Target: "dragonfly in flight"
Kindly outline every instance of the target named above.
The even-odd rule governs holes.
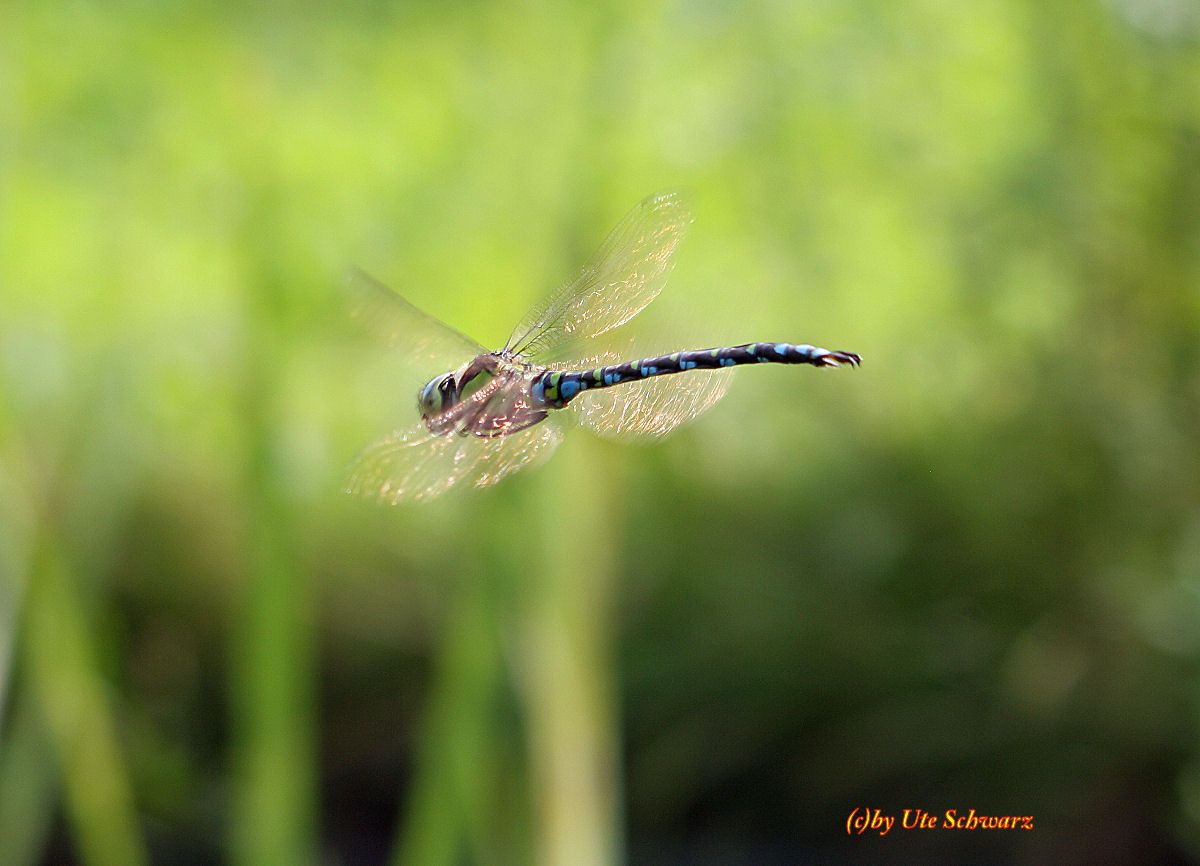
[[[759,363],[806,364],[818,367],[859,366],[859,354],[785,342],[763,342],[679,352],[624,361],[610,353],[588,353],[588,342],[625,324],[654,300],[665,284],[676,251],[692,219],[685,199],[675,191],[649,196],[624,217],[575,277],[540,302],[519,322],[504,347],[493,352],[423,312],[362,271],[353,270],[346,281],[354,315],[403,352],[446,370],[424,384],[417,396],[419,420],[370,444],[353,463],[347,490],[391,504],[430,499],[461,483],[484,487],[545,457],[562,441],[565,422],[573,417],[599,434],[613,436],[659,436],[705,411],[725,394],[729,378],[726,368]]]

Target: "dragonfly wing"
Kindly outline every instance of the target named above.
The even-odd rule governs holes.
[[[512,333],[506,348],[515,354],[545,356],[568,341],[602,334],[629,321],[659,294],[671,269],[675,252],[692,220],[690,209],[680,192],[665,192],[646,198],[618,224],[576,277],[533,308]]]
[[[477,487],[485,487],[518,470],[548,457],[563,437],[561,424],[548,421],[505,436],[485,438],[467,434],[432,434],[423,426],[395,432],[368,446],[357,459],[352,469],[347,491],[391,504],[429,500],[440,495],[457,484],[472,484]]]
[[[568,404],[581,423],[604,437],[629,439],[658,437],[695,418],[717,403],[728,392],[732,371],[695,369],[680,374],[657,376],[582,393]],[[623,328],[603,337],[590,346],[591,354],[568,361],[548,363],[548,368],[564,370],[588,370],[637,358],[646,358],[671,353],[665,340],[652,334],[626,334]]]
[[[423,501],[437,496],[449,489],[473,471],[483,454],[468,437],[453,434],[435,435],[422,425],[390,434],[368,446],[357,458],[351,470],[347,491],[391,504],[407,501]]]
[[[346,332],[347,341],[342,347],[341,360],[349,364],[345,384],[348,410],[358,416],[364,427],[385,430],[406,426],[414,420],[418,390],[433,377],[458,368],[470,359],[485,353],[484,348],[439,320],[421,311],[383,284],[360,270],[354,269],[343,279],[339,299],[348,320],[353,320],[353,327]],[[380,351],[381,344],[389,350]]]
[[[543,422],[504,436],[484,439],[469,437],[480,444],[484,458],[472,466],[468,479],[477,487],[487,487],[517,470],[545,461],[562,440],[564,431],[557,419],[548,419]]]
[[[403,350],[407,357],[418,362],[428,359],[447,362],[442,369],[449,369],[460,364],[463,360],[487,352],[482,346],[438,319],[420,310],[385,285],[358,268],[353,268],[343,282],[343,289],[352,317],[388,345]]]
[[[588,392],[574,399],[568,406],[576,412],[583,424],[602,436],[613,438],[652,438],[662,436],[682,424],[694,419],[717,403],[727,392],[731,377],[730,371],[712,370],[693,370],[677,375],[659,376]]]

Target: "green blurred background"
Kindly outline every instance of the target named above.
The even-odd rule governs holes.
[[[1191,0],[747,3],[621,1],[602,3],[344,4],[26,3],[0,9],[0,863],[757,864],[813,861],[1172,862],[1200,856],[1200,8]],[[698,217],[659,306],[696,342],[790,339],[863,353],[861,371],[742,370],[723,404],[657,445],[625,448],[575,430],[551,462],[483,492],[459,491],[427,507],[384,509],[340,493],[347,460],[380,432],[371,413],[412,397],[351,387],[371,350],[349,352],[334,297],[345,270],[358,264],[482,342],[498,346],[529,303],[571,273],[621,215],[648,192],[689,187]],[[847,838],[848,812],[865,807],[1034,815],[1034,832],[906,832]]]

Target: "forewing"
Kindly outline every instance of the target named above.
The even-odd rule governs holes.
[[[343,382],[346,423],[357,429],[374,430],[404,429],[420,420],[415,400],[420,387],[434,376],[455,369],[484,351],[478,344],[433,317],[422,312],[375,279],[357,269],[350,272],[342,282],[338,296],[347,339],[339,348],[338,361],[347,367]],[[392,443],[406,456],[428,447],[432,455],[429,466],[441,465],[438,461],[451,450],[445,443],[417,446],[422,427],[398,435],[403,444]],[[415,481],[420,465],[405,472],[404,489],[415,489],[421,484],[433,490],[453,481],[453,473],[448,471],[445,478],[435,477],[431,468],[426,479]]]
[[[387,345],[401,350],[414,362],[430,360],[443,369],[452,369],[466,359],[484,353],[483,347],[447,324],[417,308],[385,285],[358,268],[353,268],[343,282],[343,290],[351,316],[365,329],[373,333]]]
[[[623,324],[636,315],[660,293],[672,266],[674,254],[692,220],[690,209],[680,192],[665,192],[647,198],[622,219],[576,277],[533,308],[515,329],[506,346],[512,353],[533,356],[547,356],[567,341],[599,335]]]

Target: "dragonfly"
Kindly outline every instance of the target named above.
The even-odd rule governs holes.
[[[647,197],[620,221],[576,276],[536,304],[516,326],[502,349],[491,351],[413,305],[361,270],[353,269],[346,281],[354,316],[429,370],[442,370],[418,389],[416,419],[366,447],[351,466],[347,491],[391,504],[429,500],[458,485],[488,486],[518,470],[544,460],[562,441],[568,421],[578,421],[601,435],[620,438],[660,436],[712,407],[727,391],[730,368],[761,363],[804,364],[819,368],[860,365],[861,355],[790,342],[755,342],[623,360],[612,351],[594,351],[598,338],[626,325],[660,294],[692,217],[685,195],[673,190]]]

